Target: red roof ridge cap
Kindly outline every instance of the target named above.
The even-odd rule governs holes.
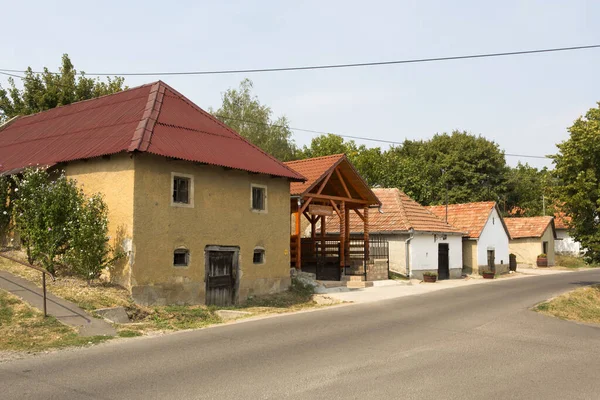
[[[404,202],[402,200],[399,189],[395,189],[395,195],[398,201],[399,209],[400,215],[401,213],[402,218],[405,222],[405,226],[407,230],[414,229],[412,225],[412,223],[409,219],[404,206]]]
[[[162,81],[157,81],[172,92],[188,105],[197,111],[198,111],[232,133],[240,139],[246,142],[253,147],[271,159],[275,161],[283,166],[289,171],[296,176],[298,180],[302,181],[306,181],[308,179],[296,171],[290,168],[283,162],[274,157],[263,150],[245,138],[240,135],[240,134],[211,114],[207,112],[195,104],[190,100],[186,97],[170,86]]]
[[[307,162],[313,162],[317,160],[320,160],[328,158],[340,157],[345,156],[345,153],[337,153],[337,154],[315,157],[307,158],[296,160],[288,161],[284,163],[287,164],[291,164]]]
[[[134,132],[129,146],[127,151],[145,151],[148,149],[155,126],[162,106],[165,89],[165,84],[161,81],[153,83],[148,96],[148,100],[143,114]]]

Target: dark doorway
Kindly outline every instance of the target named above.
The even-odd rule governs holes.
[[[235,302],[235,295],[237,271],[237,267],[238,249],[229,247],[209,246],[205,252],[206,286],[206,305],[228,306]]]
[[[449,271],[449,245],[446,243],[440,243],[438,246],[438,279],[440,280],[449,279],[450,276]]]

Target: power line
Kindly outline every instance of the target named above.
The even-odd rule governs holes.
[[[591,45],[564,47],[505,52],[477,54],[454,56],[425,58],[370,62],[318,65],[287,67],[261,68],[251,69],[237,69],[194,71],[149,72],[129,72],[111,73],[97,72],[84,74],[90,76],[161,76],[184,75],[207,75],[226,74],[259,73],[294,71],[365,67],[419,63],[447,61],[469,59],[512,56],[556,52],[571,51],[598,48],[600,48],[600,44]],[[7,69],[0,69],[0,71],[22,73],[28,72],[23,70]],[[49,72],[52,74],[61,74],[58,72]],[[41,74],[40,70],[32,73]]]
[[[331,132],[320,131],[301,128],[290,127],[282,125],[272,124],[256,121],[245,120],[232,117],[224,115],[216,114],[215,116],[220,118],[246,123],[251,123],[261,125],[265,125],[275,127],[284,128],[296,131],[306,132],[316,134],[334,134]],[[402,145],[402,142],[380,139],[359,136],[355,136],[335,133],[334,135],[350,139],[370,141],[388,144],[397,145]],[[549,158],[546,156],[524,155],[520,154],[504,153],[505,156],[518,157],[532,158],[545,159]]]
[[[302,128],[291,127],[287,126],[267,123],[256,121],[246,120],[224,115],[217,114],[214,116],[221,118],[245,123],[249,123],[268,126],[288,129],[296,131],[322,135],[333,134],[330,132],[320,131]],[[402,142],[366,137],[341,134],[334,134],[343,138],[356,140],[360,140],[395,145],[402,145]],[[504,153],[505,156],[526,158],[547,159],[549,158],[545,156],[525,155],[519,154]],[[26,79],[26,77],[8,73],[0,72],[0,74],[8,75],[22,79]]]

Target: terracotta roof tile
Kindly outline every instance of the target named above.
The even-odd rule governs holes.
[[[95,99],[79,102],[15,119],[0,129],[0,173],[5,173],[33,165],[53,165],[57,163],[129,151],[148,152],[159,155],[287,178],[297,181],[304,181],[303,177],[243,138],[231,129],[163,82],[159,81]]]
[[[323,177],[323,175],[344,158],[344,154],[338,154],[313,158],[287,162],[284,164],[296,171],[307,179],[305,182],[292,182],[290,189],[291,195],[301,195],[310,188]]]
[[[538,217],[525,217],[505,218],[505,222],[509,230],[512,239],[535,237],[541,237],[544,233],[549,225],[553,222],[553,217],[549,216],[540,216]]]
[[[492,210],[496,206],[496,202],[473,202],[475,203],[453,204],[448,205],[448,223],[462,231],[468,234],[468,237],[475,238],[479,238],[484,227]],[[428,209],[439,217],[445,220],[446,210],[446,205],[440,205],[438,206],[429,206]]]
[[[381,209],[382,213],[374,209],[369,214],[369,230],[371,233],[380,232],[407,232],[411,228],[416,231],[427,232],[462,233],[459,229],[446,223],[440,218],[419,204],[403,192],[395,188],[373,188],[372,190],[382,203]],[[357,232],[363,232],[364,228],[363,221],[353,212],[350,213],[350,231],[354,233]],[[339,232],[339,217],[328,218],[328,230],[335,232]]]
[[[554,216],[555,228],[558,229],[569,229],[569,225],[571,222],[571,217],[567,215],[563,212],[556,212]]]

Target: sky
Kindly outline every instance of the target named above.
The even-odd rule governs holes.
[[[239,69],[382,61],[600,44],[600,2],[594,1],[406,1],[211,1],[38,1],[19,2],[0,0],[0,20],[5,37],[0,54],[0,68],[57,70],[62,53],[68,53],[78,71],[111,73]],[[286,115],[292,127],[395,141],[427,139],[437,133],[463,130],[494,140],[506,153],[543,156],[557,152],[555,144],[568,139],[568,127],[600,100],[600,49],[494,58],[330,70],[223,75],[126,77],[126,84],[131,87],[161,79],[205,109],[220,107],[222,93],[247,77],[254,81],[254,93],[273,110],[274,117]],[[507,156],[507,163],[527,162],[537,167],[552,166],[549,160]],[[294,132],[294,139],[299,146],[309,144],[314,134]],[[357,139],[357,143],[373,147],[382,145]],[[0,84],[6,87],[7,77],[0,75]]]

